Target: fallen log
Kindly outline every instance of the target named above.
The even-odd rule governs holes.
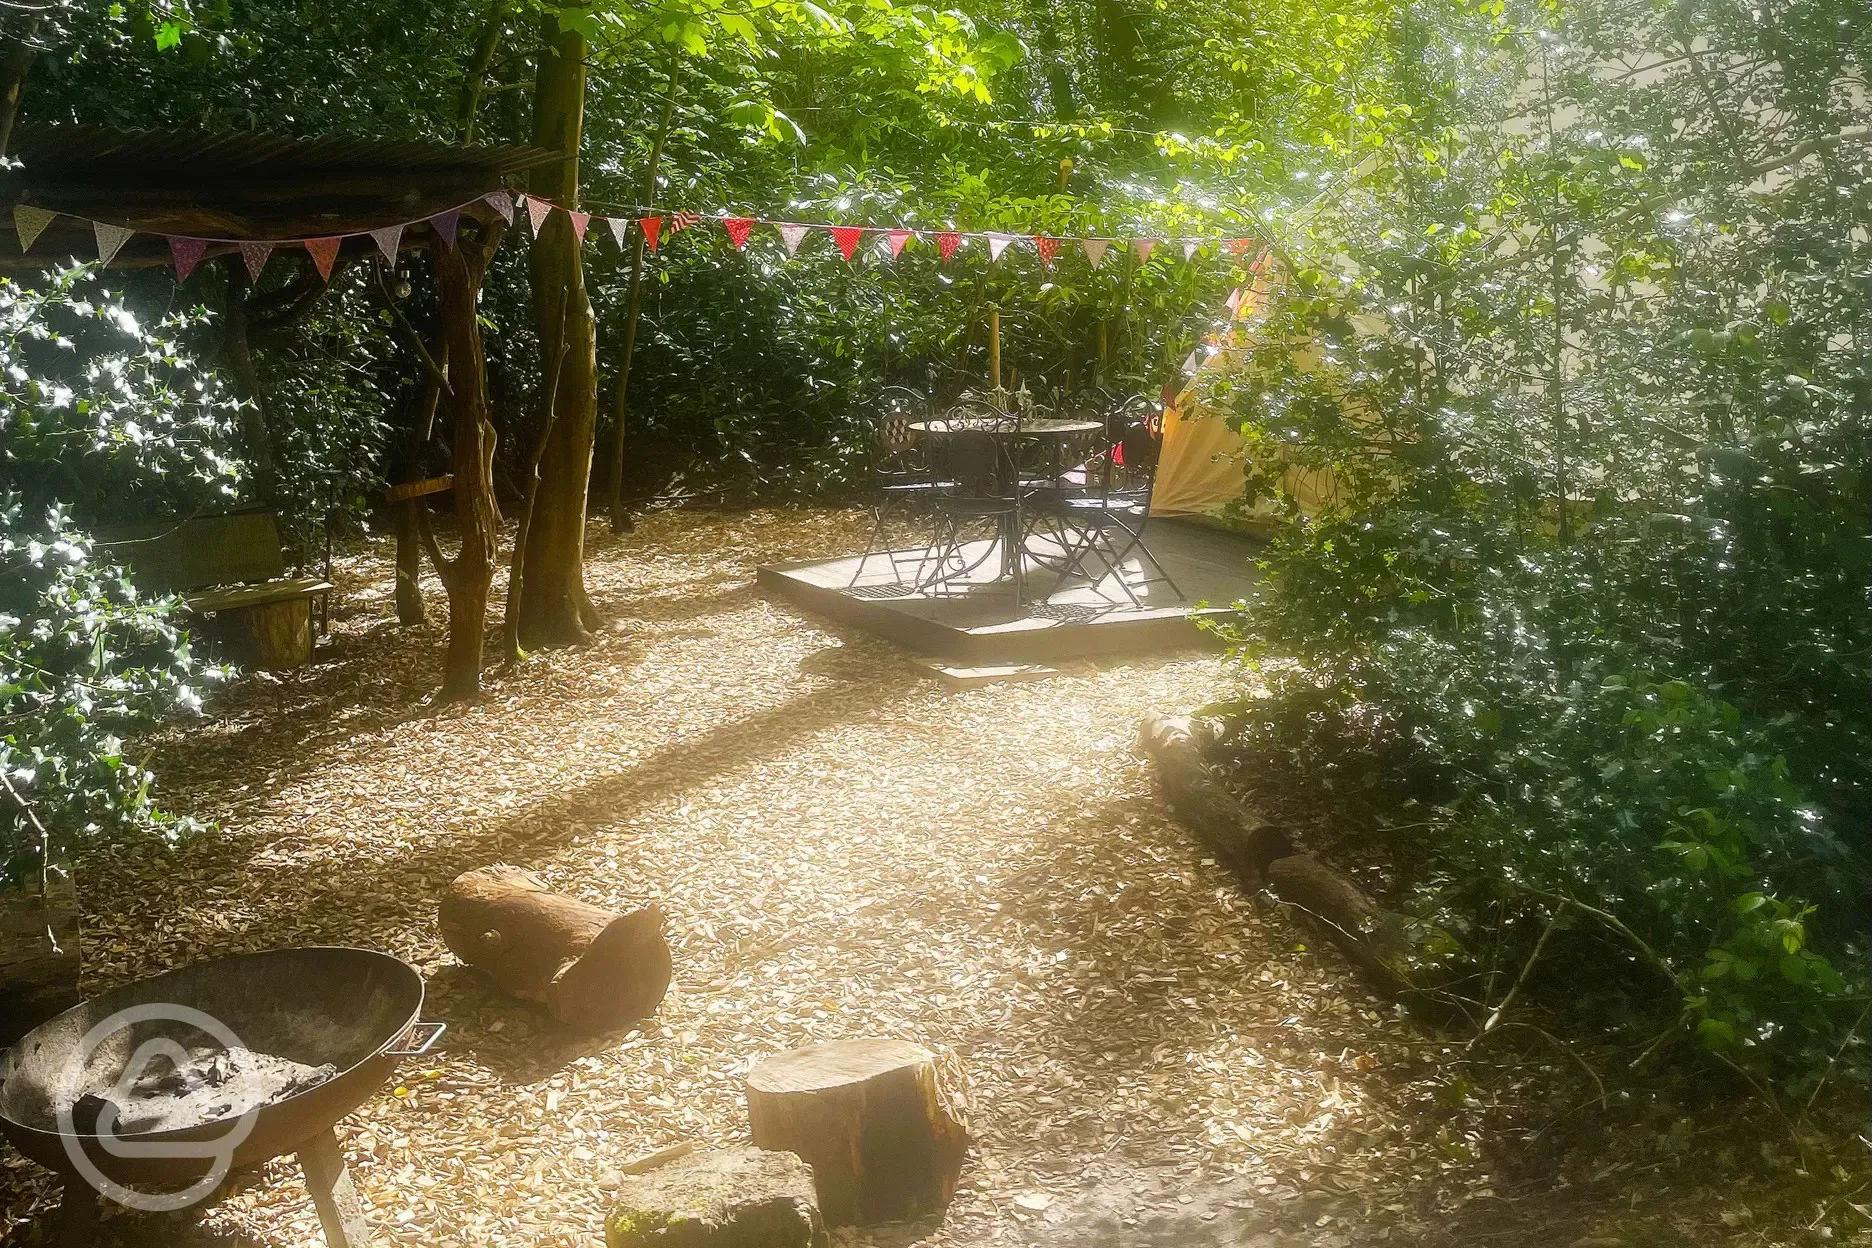
[[[537,877],[521,868],[498,864],[459,875],[449,886],[438,908],[444,943],[465,963],[486,972],[509,995],[543,1004],[554,1018],[580,1031],[596,1034],[611,1031],[653,1014],[669,988],[672,966],[661,910],[654,905],[623,915],[552,891]]]
[[[1416,987],[1403,917],[1378,907],[1350,878],[1307,854],[1283,857],[1270,864],[1265,877],[1270,890],[1281,902],[1295,906],[1316,922],[1353,965],[1381,991],[1393,996],[1405,995]]]
[[[1251,882],[1261,882],[1270,863],[1294,852],[1286,833],[1240,803],[1227,789],[1199,748],[1197,729],[1191,718],[1153,715],[1145,719],[1140,736],[1144,749],[1155,762],[1171,811],[1231,868]]]
[[[1312,856],[1296,853],[1286,834],[1241,803],[1227,789],[1200,749],[1206,733],[1188,718],[1153,715],[1145,719],[1140,739],[1155,763],[1172,814],[1250,884],[1265,886],[1274,897],[1306,915],[1379,992],[1418,1000],[1429,979],[1413,956],[1415,938],[1437,933],[1415,932],[1405,918],[1381,908],[1349,877]]]
[[[746,1082],[753,1141],[759,1148],[793,1151],[810,1164],[820,1209],[831,1226],[862,1225],[909,1219],[942,1210],[954,1195],[968,1143],[965,1125],[955,1115],[937,1077],[934,1054],[920,1045],[887,1039],[851,1039],[810,1046],[767,1058],[752,1069]]]

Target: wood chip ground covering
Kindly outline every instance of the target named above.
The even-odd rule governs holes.
[[[410,960],[429,978],[429,1016],[449,1022],[444,1044],[339,1127],[379,1244],[594,1246],[619,1166],[679,1142],[746,1143],[742,1075],[764,1054],[844,1035],[900,1036],[940,1050],[965,1096],[976,1144],[947,1219],[858,1238],[937,1245],[1105,1241],[1074,1227],[1180,1225],[1292,1230],[1280,1243],[1360,1243],[1434,1225],[1441,1206],[1491,1195],[1459,1132],[1417,1139],[1395,1121],[1393,1089],[1436,1059],[1433,1051],[1245,893],[1168,820],[1133,740],[1146,711],[1194,707],[1227,679],[1214,652],[1082,666],[1056,680],[956,691],[916,674],[898,650],[761,598],[752,582],[758,563],[849,548],[864,524],[850,513],[664,514],[620,540],[593,534],[590,587],[610,622],[593,648],[538,655],[469,708],[426,712],[443,638],[438,586],[426,630],[396,628],[381,544],[343,562],[333,635],[305,674],[246,678],[154,757],[169,805],[220,825],[176,851],[137,844],[90,864],[84,876],[87,992],[212,954],[318,942],[374,946]],[[435,899],[456,872],[496,861],[523,864],[570,894],[620,909],[657,898],[668,912],[677,981],[657,1017],[628,1034],[580,1041],[456,964],[435,933]],[[191,1228],[113,1217],[110,1237],[281,1247],[322,1242],[297,1169],[279,1160],[237,1181]],[[35,1241],[58,1185],[13,1155],[4,1174],[8,1238]]]

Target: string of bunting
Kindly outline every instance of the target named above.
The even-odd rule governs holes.
[[[186,281],[213,244],[235,245],[251,278],[257,281],[275,250],[302,247],[327,281],[345,239],[369,235],[386,258],[394,264],[403,232],[412,225],[428,224],[447,245],[453,246],[462,211],[484,201],[512,225],[523,207],[536,238],[553,211],[563,213],[581,244],[594,220],[605,223],[621,248],[635,226],[653,254],[672,235],[707,222],[720,227],[737,250],[745,248],[756,226],[774,227],[788,255],[795,256],[813,231],[825,232],[849,263],[868,236],[880,239],[891,258],[897,258],[914,239],[933,244],[945,264],[969,243],[985,244],[994,262],[1013,244],[1031,246],[1045,267],[1054,266],[1064,245],[1075,244],[1095,268],[1114,245],[1126,244],[1143,264],[1160,245],[1181,249],[1185,260],[1192,260],[1206,247],[1219,247],[1228,255],[1259,263],[1262,249],[1252,237],[1065,237],[998,232],[969,232],[872,225],[827,225],[728,215],[705,217],[693,212],[651,210],[636,216],[605,216],[571,210],[539,197],[495,191],[435,214],[354,234],[278,239],[224,238],[164,234],[178,279]],[[14,207],[14,221],[22,254],[28,251],[47,227],[64,214],[25,203]],[[100,263],[107,265],[139,231],[129,227],[78,217],[93,226]]]
[[[656,253],[665,237],[706,221],[720,226],[736,249],[744,249],[756,226],[775,228],[789,256],[797,255],[803,242],[816,230],[826,233],[846,260],[852,262],[867,237],[878,238],[894,259],[914,240],[933,242],[943,263],[949,262],[962,247],[974,241],[987,245],[991,260],[998,260],[1011,244],[1029,245],[1048,268],[1056,262],[1064,245],[1075,244],[1095,268],[1114,245],[1128,245],[1141,263],[1149,260],[1158,245],[1180,248],[1187,261],[1207,247],[1219,247],[1230,256],[1256,257],[1262,249],[1253,237],[1073,237],[996,232],[969,232],[874,225],[823,225],[757,217],[720,215],[707,218],[692,212],[650,210],[638,216],[601,216],[577,212],[536,196],[522,196],[535,237],[553,212],[565,213],[582,242],[592,221],[605,221],[621,248],[635,225],[649,250]]]
[[[22,203],[13,207],[14,223],[22,255],[28,252],[46,228],[63,215],[90,224],[95,234],[99,263],[107,266],[133,237],[142,232],[155,233],[166,240],[178,280],[187,280],[212,245],[229,244],[236,246],[251,279],[257,281],[274,251],[286,248],[301,248],[308,253],[322,278],[329,280],[335,260],[346,239],[369,236],[384,255],[394,264],[404,231],[412,225],[427,224],[449,246],[453,247],[462,211],[484,201],[512,223],[516,208],[514,196],[498,190],[428,216],[356,233],[298,238],[261,239],[180,235],[144,231]]]

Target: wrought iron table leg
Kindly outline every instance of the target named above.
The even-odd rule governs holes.
[[[58,1216],[57,1242],[58,1248],[89,1248],[95,1241],[100,1209],[98,1193],[80,1178],[70,1177],[66,1182]]]
[[[328,1248],[368,1248],[370,1237],[360,1203],[337,1142],[335,1130],[329,1128],[302,1144],[297,1154],[309,1190],[318,1212]]]

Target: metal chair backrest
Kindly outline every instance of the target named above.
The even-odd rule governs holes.
[[[1160,455],[1163,426],[1163,410],[1161,404],[1142,396],[1136,396],[1125,401],[1116,411],[1114,424],[1115,442],[1118,452],[1116,461],[1133,484],[1140,484],[1147,488],[1153,479]]]
[[[985,429],[963,429],[932,438],[929,453],[932,475],[941,480],[955,482],[961,497],[981,499],[999,498],[1004,495],[1004,462],[1001,450],[1001,440]]]
[[[886,459],[899,455],[910,447],[914,440],[908,425],[926,415],[928,404],[924,396],[908,387],[891,386],[880,392],[876,413],[876,423],[873,434],[874,448],[879,457]]]

